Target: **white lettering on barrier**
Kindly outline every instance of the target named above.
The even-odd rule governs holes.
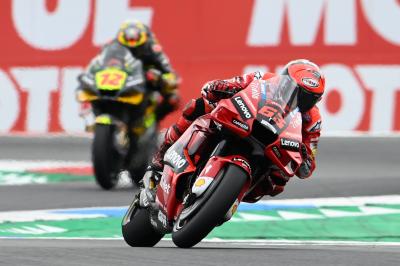
[[[325,1],[326,7],[326,13],[324,19],[325,26],[324,36],[324,40],[326,45],[355,45],[357,41],[356,2],[355,0],[331,0]]]
[[[1,90],[0,103],[0,132],[7,132],[11,130],[17,119],[20,111],[19,108],[20,106],[19,101],[20,103],[19,95],[13,83],[9,78],[6,73],[0,70],[0,81],[1,87],[0,92]]]
[[[90,0],[57,0],[57,9],[53,12],[46,11],[46,0],[12,0],[12,16],[15,27],[21,38],[28,44],[37,49],[50,50],[56,50],[68,48],[76,43],[81,37],[85,31],[89,23],[90,8],[91,9]]]
[[[116,36],[117,30],[124,19],[136,19],[142,22],[147,25],[151,26],[152,17],[153,13],[153,9],[145,7],[129,7],[129,0],[97,0],[95,7],[95,24],[93,40],[94,45],[99,46],[107,42],[112,38]]]
[[[387,41],[395,45],[400,45],[400,5],[399,1],[395,0],[361,0],[363,11],[366,17],[375,31],[382,37]]]
[[[80,40],[89,25],[92,6],[92,0],[58,0],[56,10],[52,12],[46,11],[46,0],[12,0],[12,16],[16,30],[22,39],[29,45],[35,48],[45,50],[58,50],[65,49],[70,47]],[[118,29],[123,20],[128,19],[137,19],[150,26],[152,21],[153,9],[149,7],[130,7],[130,0],[96,0],[94,6],[94,24],[93,45],[100,46],[104,44],[116,35]]]
[[[83,127],[83,121],[81,117],[79,117],[79,104],[76,100],[75,90],[78,86],[77,76],[83,71],[83,68],[77,67],[65,67],[61,72],[62,81],[60,95],[60,114],[59,116],[61,124],[66,132],[77,132],[82,131]]]
[[[284,20],[286,17],[289,30],[289,40],[292,45],[307,46],[312,46],[315,41],[323,20],[324,24],[324,43],[327,45],[355,45],[357,42],[357,17],[356,0],[316,0],[310,1],[288,0],[255,0],[254,3],[252,17],[248,32],[247,43],[250,46],[278,46],[281,42]],[[362,11],[364,16],[376,33],[387,41],[394,45],[400,45],[400,5],[397,0],[361,0]]]
[[[50,93],[57,90],[58,84],[59,70],[55,67],[41,67],[37,68],[13,68],[11,72],[19,84],[21,89],[27,91],[29,94],[27,106],[27,114],[28,112],[26,130],[29,132],[47,132],[48,130],[50,108]]]
[[[388,66],[365,65],[361,66],[357,66],[356,69],[367,88],[373,91],[371,111],[371,120],[370,131],[389,131],[393,130],[393,125],[395,118],[395,107],[396,91],[400,90],[400,66]]]
[[[324,121],[324,131],[348,131],[355,130],[362,120],[365,110],[370,106],[366,106],[365,95],[362,85],[364,85],[366,89],[373,90],[374,94],[372,98],[370,131],[392,131],[396,117],[394,106],[395,102],[394,93],[400,90],[400,65],[391,66],[381,65],[364,65],[356,66],[356,70],[364,84],[359,83],[354,75],[354,71],[346,66],[339,64],[324,65],[322,69],[327,78],[327,82],[326,91],[321,104],[319,104]],[[333,114],[328,111],[326,101],[331,90],[337,90],[341,97],[341,103],[340,110]],[[279,72],[279,67],[276,71]]]
[[[384,131],[389,132],[394,129],[394,122],[400,114],[395,113],[395,93],[400,90],[400,65],[358,65],[353,69],[341,64],[329,64],[321,67],[327,78],[326,92],[320,105],[325,132],[340,131],[351,131],[356,129],[364,118],[365,112],[370,108],[370,121],[365,122],[370,125],[370,132]],[[37,67],[25,68],[17,67],[10,70],[16,81],[15,86],[8,73],[0,69],[0,82],[2,90],[2,97],[0,97],[0,132],[9,132],[14,126],[20,115],[20,95],[16,86],[20,89],[28,92],[26,132],[48,132],[48,126],[50,118],[54,121],[59,117],[62,128],[67,132],[74,133],[83,131],[83,122],[78,115],[79,106],[76,101],[74,93],[77,85],[76,78],[77,74],[83,69],[79,67],[68,67],[64,68],[52,67]],[[327,101],[329,93],[334,90],[338,92],[341,98],[339,109],[332,113],[327,107]],[[58,89],[60,89],[59,110],[54,113],[49,113],[50,99],[50,94]],[[373,90],[371,106],[367,106],[365,98],[365,90]],[[176,154],[171,154],[171,159],[180,167],[186,162]]]
[[[287,14],[290,41],[294,45],[311,45],[315,42],[318,31],[320,27],[323,14],[325,14],[325,34],[324,39],[326,44],[333,45],[353,45],[356,41],[356,23],[355,0],[319,0],[309,1],[287,0],[255,0],[254,2],[252,19],[250,25],[247,43],[250,46],[278,46],[281,41],[281,36],[285,14]],[[287,10],[285,13],[285,6]]]
[[[355,129],[359,124],[363,116],[366,102],[364,92],[361,86],[355,77],[352,69],[347,66],[338,64],[330,64],[322,67],[322,70],[326,77],[325,97],[322,98],[322,104],[319,105],[323,119],[323,126],[326,131],[350,131]],[[339,111],[333,114],[327,111],[325,102],[331,90],[337,90],[341,96],[341,105]]]

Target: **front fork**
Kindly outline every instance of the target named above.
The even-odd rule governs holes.
[[[217,178],[220,172],[227,168],[227,164],[234,164],[239,167],[243,169],[248,175],[248,180],[242,189],[237,199],[232,206],[228,212],[225,217],[225,221],[229,220],[233,215],[236,211],[239,204],[243,198],[246,192],[249,188],[251,183],[252,175],[252,170],[249,161],[237,151],[236,155],[227,155],[226,153],[232,154],[233,150],[232,151],[232,146],[227,143],[229,142],[225,141],[220,142],[205,166],[201,172],[196,179],[192,187],[192,194],[199,198],[205,193],[214,181],[218,182]],[[225,146],[231,146],[228,152]]]
[[[95,125],[96,121],[95,123],[96,118],[93,112],[91,103],[89,102],[81,102],[80,105],[79,115],[84,121],[85,131],[88,132],[94,132]]]

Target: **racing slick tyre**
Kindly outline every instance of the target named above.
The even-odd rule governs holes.
[[[96,124],[92,146],[92,160],[96,182],[104,189],[107,190],[114,188],[118,181],[118,177],[119,165],[121,160],[120,155],[114,146],[114,142],[113,137],[115,127],[112,125],[108,125]]]
[[[178,218],[178,219],[174,226],[172,234],[172,239],[176,246],[183,248],[190,248],[198,243],[211,232],[213,228],[220,224],[225,215],[236,200],[241,190],[249,177],[246,172],[236,165],[231,164],[230,163],[221,177],[222,179],[210,196],[196,214],[192,217],[182,221]]]
[[[161,239],[164,235],[156,231],[151,224],[150,219],[149,210],[140,208],[133,203],[127,212],[122,222],[122,234],[126,243],[133,247],[151,247],[157,244]]]

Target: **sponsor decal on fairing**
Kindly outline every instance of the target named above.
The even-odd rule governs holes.
[[[171,188],[170,184],[166,183],[164,176],[161,180],[160,185],[164,192],[168,194],[170,193],[170,188]]]
[[[249,107],[247,106],[242,98],[243,97],[237,96],[232,99],[232,102],[235,106],[237,110],[238,110],[241,117],[241,118],[245,120],[253,118],[253,116],[250,111]]]
[[[165,156],[165,160],[170,163],[174,166],[179,169],[183,168],[187,162],[185,158],[179,154],[174,150],[169,149],[166,154]]]
[[[299,151],[300,147],[300,143],[299,141],[285,138],[281,138],[281,147],[287,150],[298,151]]]
[[[210,177],[203,176],[199,176],[196,180],[192,187],[192,192],[198,197],[204,193],[212,182],[213,182],[214,179]]]
[[[280,158],[281,158],[281,154],[277,146],[273,146],[272,149],[272,150],[277,157]]]
[[[249,129],[249,125],[246,125],[248,124],[242,122],[235,119],[233,119],[232,122],[233,124],[246,131],[250,130]]]
[[[243,166],[249,170],[250,173],[251,171],[252,170],[250,165],[247,161],[243,159],[238,157],[234,157],[233,160],[233,161],[237,161],[241,163],[242,165]]]
[[[258,87],[258,84],[260,83],[256,82],[252,82],[250,86],[251,88],[251,97],[254,99],[258,99],[260,95],[260,91]]]

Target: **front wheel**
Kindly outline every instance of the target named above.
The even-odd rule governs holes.
[[[172,239],[176,246],[183,248],[189,248],[195,245],[210,233],[214,227],[215,227],[223,220],[225,215],[236,200],[241,190],[249,177],[246,172],[236,165],[231,164],[230,163],[221,177],[222,179],[209,198],[194,216],[186,221],[182,221],[178,218],[173,228]]]
[[[98,184],[105,190],[109,190],[115,187],[118,181],[118,172],[120,169],[121,162],[122,160],[121,155],[116,149],[114,143],[114,132],[117,128],[113,125],[108,125],[96,124],[92,146],[92,159],[95,177]]]
[[[131,204],[131,205],[122,221],[122,234],[124,239],[127,244],[133,247],[151,247],[157,244],[161,239],[164,235],[156,231],[152,225],[151,226],[149,211],[146,209],[139,208],[135,202]]]

